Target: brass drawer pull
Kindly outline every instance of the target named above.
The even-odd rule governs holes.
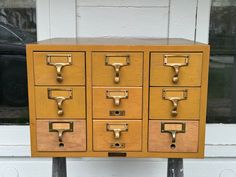
[[[107,131],[113,131],[114,133],[114,138],[116,139],[120,139],[121,133],[122,132],[127,132],[128,130],[128,125],[127,123],[121,124],[111,124],[107,123],[106,127]]]
[[[185,123],[173,122],[162,122],[161,125],[161,133],[167,133],[171,134],[171,139],[172,139],[170,147],[172,148],[170,149],[175,149],[176,147],[176,137],[177,133],[185,133],[186,129],[186,125]]]
[[[63,142],[63,134],[66,132],[73,132],[73,122],[63,122],[57,121],[59,122],[49,122],[49,132],[57,132],[58,134],[58,136],[59,142]]]
[[[62,72],[63,67],[67,66],[72,65],[72,55],[70,54],[48,54],[47,57],[47,65],[54,66],[56,68],[56,72],[57,76],[56,78],[57,82],[61,82],[63,81]],[[67,58],[67,62],[59,63],[53,62],[52,59],[54,57],[65,57]]]
[[[52,99],[56,101],[58,110],[57,114],[59,115],[57,116],[62,116],[64,113],[63,107],[62,106],[64,101],[70,99],[72,99],[73,95],[72,97],[72,89],[64,89],[54,88],[56,89],[52,88],[48,88],[48,99]],[[55,96],[54,94],[56,94],[53,92],[61,92],[59,96]],[[61,96],[62,93],[64,96]],[[66,95],[63,94],[65,94],[65,93],[66,91]]]
[[[107,90],[106,93],[106,98],[111,99],[115,100],[114,101],[114,105],[117,106],[119,106],[121,102],[121,99],[127,99],[128,97],[128,91],[126,90],[117,91],[113,90]]]
[[[164,55],[164,66],[168,66],[173,68],[175,73],[174,74],[173,79],[172,77],[172,81],[174,84],[178,83],[179,79],[179,71],[180,67],[188,66],[189,62],[189,55]],[[170,58],[171,57],[182,57],[184,58],[184,62],[182,63],[170,63],[168,62],[168,58]]]
[[[110,66],[112,66],[114,68],[115,74],[114,82],[117,84],[120,82],[120,73],[121,67],[130,65],[130,57],[129,55],[125,56],[111,56],[107,55],[106,57],[105,55],[105,65]]]
[[[187,89],[183,90],[173,90],[163,89],[162,91],[162,95],[163,99],[168,100],[172,102],[173,106],[171,113],[172,116],[174,117],[178,115],[178,111],[177,110],[178,106],[178,102],[184,100],[188,99],[187,98]],[[173,94],[173,92],[177,94],[178,93],[179,93],[178,96],[172,96]],[[171,95],[168,95],[169,94]]]

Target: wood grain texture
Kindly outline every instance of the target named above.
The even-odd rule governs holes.
[[[125,151],[123,152],[132,151],[141,151],[142,149],[141,143],[142,141],[142,122],[137,120],[128,121],[124,120],[122,121],[118,121],[94,120],[93,123],[93,150],[96,151]],[[107,124],[127,124],[128,126],[128,131],[126,132],[121,132],[121,135],[119,140],[114,139],[114,132],[110,131],[107,131],[107,127],[106,129]],[[126,144],[124,148],[112,148],[110,144],[115,143],[117,142]]]
[[[92,75],[93,85],[96,86],[142,86],[142,82],[143,64],[143,56],[142,52],[137,53],[111,52],[93,52],[92,55]],[[130,64],[126,66],[121,67],[120,72],[120,82],[118,83],[114,83],[114,80],[115,72],[113,67],[105,65],[105,58],[107,55],[112,56],[130,56]]]
[[[73,124],[73,132],[65,132],[63,135],[63,142],[64,146],[59,146],[60,143],[58,139],[58,133],[56,132],[49,132],[49,121],[54,122],[51,120],[38,120],[36,129],[37,129],[37,150],[40,151],[52,151],[50,152],[57,151],[65,152],[68,151],[86,151],[86,124],[85,120],[73,121],[69,120],[74,123]],[[63,122],[68,122],[66,121],[60,121]]]
[[[153,53],[151,54],[150,83],[151,86],[200,86],[201,84],[202,62],[202,53],[182,53],[180,50],[180,53]],[[179,72],[179,80],[176,84],[172,82],[172,79],[175,73],[173,68],[168,66],[164,66],[164,55],[174,55],[174,57],[169,57],[168,59],[168,63],[183,63],[183,57],[180,56],[184,55],[182,56],[188,55],[189,57],[189,65],[180,67]],[[164,77],[159,77],[161,76],[166,76]]]
[[[104,127],[105,122],[131,122],[131,129],[127,132],[123,132],[123,135],[127,134],[126,142],[128,146],[121,151],[126,151],[126,157],[153,157],[176,158],[200,158],[204,157],[205,126],[206,118],[207,84],[209,60],[209,46],[204,44],[182,39],[130,39],[126,38],[114,39],[114,38],[100,39],[96,38],[92,39],[81,38],[77,39],[53,39],[39,42],[36,44],[27,45],[27,56],[29,98],[31,134],[32,156],[43,157],[108,157],[108,152],[112,151],[112,148],[105,143],[114,139],[114,132],[105,132]],[[49,117],[45,113],[44,118],[37,116],[39,105],[41,111],[51,113],[53,109],[57,109],[55,101],[51,100],[53,104],[54,108],[48,107],[42,96],[38,95],[38,88],[44,89],[51,88],[83,88],[83,94],[76,94],[76,107],[72,106],[74,110],[74,114],[79,114],[79,109],[84,109],[84,115],[80,119],[86,118],[85,122],[86,126],[86,151],[38,151],[37,148],[38,143],[36,121],[48,121]],[[35,85],[34,53],[39,52],[51,53],[70,52],[76,53],[79,51],[84,51],[85,69],[84,81],[85,87],[78,87],[78,85],[64,85],[56,83],[53,85],[43,85],[41,86]],[[192,85],[187,83],[191,80],[185,82],[186,85],[154,85],[150,85],[150,80],[151,58],[152,54],[172,54],[174,53],[189,54],[201,60],[200,69],[200,84]],[[92,116],[98,111],[94,111],[94,102],[97,102],[99,106],[105,105],[100,100],[100,98],[96,99],[93,94],[93,88],[102,89],[109,88],[117,89],[122,88],[137,88],[141,90],[142,101],[141,105],[136,101],[139,97],[135,96],[135,101],[137,105],[141,106],[141,121],[138,116],[129,121],[130,117],[117,120],[105,119],[104,116],[96,118]],[[198,134],[195,130],[190,137],[190,140],[184,142],[183,145],[190,143],[195,147],[189,146],[183,150],[176,152],[171,152],[166,150],[154,151],[149,151],[150,141],[150,126],[152,121],[179,121],[186,122],[186,124],[194,122],[199,122],[192,127],[198,127]],[[177,110],[187,110],[187,112],[197,114],[198,108],[198,116],[192,117],[189,113],[185,118],[181,117],[174,118],[170,117],[165,118],[157,117],[153,120],[149,112],[151,109],[151,99],[150,95],[153,90],[162,88],[169,89],[181,89],[186,88],[194,91],[195,99],[189,107],[182,109],[181,107]],[[105,54],[112,54],[116,55],[125,54],[130,54],[139,61],[138,67],[134,67],[128,74],[124,72],[125,67],[121,69],[121,80],[124,75],[127,79],[124,83],[116,85],[113,83],[114,75],[114,70],[111,66],[109,72],[105,72],[101,75],[94,75],[94,68],[99,70],[104,66],[104,58]],[[78,120],[79,116],[66,116],[66,111],[65,116],[61,118],[54,116],[50,120],[74,121]],[[103,58],[102,67],[98,64],[93,64],[94,54],[99,54],[97,59]],[[170,138],[168,134],[162,138],[157,138],[165,142]],[[97,77],[99,84],[95,86],[93,82],[94,76]],[[165,109],[164,107],[154,106],[153,111]],[[195,70],[198,65],[194,65],[194,68],[186,74],[191,76],[191,72]],[[167,80],[165,73],[157,76]],[[165,99],[167,106],[171,107],[171,102]],[[132,102],[127,107],[133,110]],[[169,67],[172,76],[174,70]],[[78,102],[84,100],[84,106]],[[185,101],[179,101],[180,107]],[[193,109],[196,104],[199,104],[197,109]],[[99,148],[95,151],[95,145]],[[65,111],[71,108],[66,107]],[[76,76],[71,78],[76,80]],[[157,97],[154,102],[158,101]],[[103,81],[107,82],[103,85]],[[48,95],[44,93],[40,95]],[[125,100],[121,100],[122,104]],[[36,100],[41,100],[40,103]]]
[[[65,119],[78,118],[84,118],[86,117],[85,98],[85,87],[54,87],[56,86],[50,87],[42,86],[38,86],[36,87],[35,88],[35,96],[36,114],[37,118],[45,118],[43,119],[52,118],[57,118],[61,119],[67,118]],[[62,104],[62,108],[64,112],[65,113],[61,116],[60,116],[56,113],[58,112],[57,103],[54,99],[49,99],[48,96],[48,88],[54,89],[72,89],[72,98],[64,101]],[[64,94],[62,95],[59,93],[56,94],[58,95],[54,95],[60,97],[60,96],[64,96]]]
[[[197,121],[175,121],[155,120],[150,120],[149,125],[149,148],[148,146],[149,151],[154,152],[168,152],[172,153],[183,152],[197,152],[198,150],[199,126],[199,122]],[[185,123],[186,125],[186,132],[184,133],[177,133],[176,138],[176,147],[177,148],[173,149],[170,147],[172,138],[170,134],[168,133],[162,133],[161,130],[161,123],[165,123],[167,122],[176,122]]]
[[[34,62],[35,80],[35,84],[38,85],[85,85],[85,53],[83,52],[56,52],[53,51],[49,52],[34,52]],[[72,64],[68,66],[63,67],[62,72],[63,81],[61,82],[57,82],[56,77],[56,67],[49,65],[47,65],[47,55],[52,55],[51,59],[53,63],[64,63],[68,62],[68,58],[66,57],[59,57],[56,55],[71,55]]]
[[[88,47],[88,48],[101,46],[104,50],[102,51],[109,51],[111,46],[121,47],[121,45],[123,49],[127,47],[128,48],[133,49],[129,47],[131,46],[135,47],[134,46],[138,47],[143,46],[147,46],[147,49],[149,49],[156,46],[160,47],[161,46],[167,49],[166,47],[169,46],[181,46],[182,50],[177,51],[184,51],[189,47],[192,49],[188,52],[196,50],[192,48],[194,45],[194,48],[198,46],[204,47],[206,44],[201,43],[186,39],[178,38],[136,38],[122,37],[124,38],[118,37],[97,38],[95,37],[91,38],[87,38],[83,37],[85,38],[56,38],[39,41],[38,42],[33,44],[28,44],[31,46],[38,46],[38,44],[46,46],[48,46],[48,47],[43,49],[46,51],[84,51],[84,48],[78,48],[78,46],[82,47]],[[66,45],[70,45],[70,48],[65,49],[64,46]],[[59,49],[61,44],[64,50],[58,50],[58,47]],[[140,50],[140,48],[136,48],[135,52],[136,51]],[[156,50],[156,51],[161,52],[161,48],[160,50]],[[117,49],[118,52],[121,49]],[[52,47],[48,48],[50,45]],[[172,47],[171,49],[173,51],[174,51]],[[44,46],[39,46],[42,47]],[[199,50],[200,51],[203,49]]]
[[[150,119],[199,119],[200,117],[200,103],[201,99],[200,97],[201,91],[199,87],[151,87],[150,90],[150,109],[149,116],[150,114]],[[187,90],[187,96],[186,100],[182,100],[178,102],[177,111],[178,112],[177,116],[172,116],[171,112],[173,108],[173,103],[169,100],[163,99],[163,90],[171,91],[173,92],[169,95],[172,97],[176,97],[181,96],[179,92],[180,92],[185,89]]]
[[[142,117],[142,88],[140,87],[93,87],[93,118],[100,119],[141,119]],[[122,99],[120,99],[120,105],[118,106],[117,107],[114,103],[114,99],[108,98],[106,96],[106,91],[128,91],[128,98]],[[125,111],[125,115],[123,116],[111,116],[110,113],[111,110],[118,110]]]

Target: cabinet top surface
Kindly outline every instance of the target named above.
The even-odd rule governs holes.
[[[195,42],[190,40],[178,38],[55,38],[53,39],[44,40],[33,44],[48,45],[97,45],[101,46],[112,45],[116,45],[123,46],[121,45],[130,46],[157,46],[161,45],[174,46],[185,45],[183,46],[192,45],[204,45],[204,46],[208,44],[202,44],[204,43]]]

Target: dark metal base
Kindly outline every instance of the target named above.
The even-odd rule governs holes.
[[[183,163],[183,159],[168,159],[168,164],[167,177],[184,177]]]
[[[58,157],[54,158],[53,157],[52,168],[52,177],[67,177],[66,162],[66,158],[62,157],[58,158]]]

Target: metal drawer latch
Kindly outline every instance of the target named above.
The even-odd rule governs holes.
[[[72,58],[71,54],[48,54],[47,57],[47,65],[54,66],[56,68],[56,72],[57,76],[56,78],[57,82],[62,82],[63,80],[62,71],[63,67],[67,66],[72,65]],[[62,63],[63,62],[57,63],[59,62],[53,62],[52,58],[54,57],[66,57],[67,59],[67,61]]]
[[[171,143],[170,147],[171,149],[175,149],[176,147],[176,137],[177,133],[185,133],[186,129],[186,125],[185,123],[175,122],[162,122],[161,125],[161,133],[169,133],[171,136]]]
[[[62,116],[64,113],[63,107],[62,106],[64,101],[70,99],[72,99],[72,89],[68,89],[52,88],[48,88],[48,99],[52,99],[56,101],[58,110],[57,112],[58,116]]]
[[[57,121],[59,122],[49,122],[49,132],[57,132],[58,134],[58,139],[60,143],[59,146],[61,147],[65,145],[62,143],[63,141],[63,134],[66,132],[73,132],[73,122],[63,122]]]
[[[129,55],[125,56],[109,56],[108,54],[105,58],[105,65],[110,66],[112,66],[114,68],[115,74],[114,83],[118,84],[120,81],[120,71],[123,66],[126,66],[130,65],[130,57]]]
[[[188,66],[189,62],[189,55],[164,55],[164,66],[168,66],[173,68],[174,72],[175,72],[173,78],[172,77],[172,82],[175,84],[177,84],[179,80],[179,71],[180,67]],[[168,58],[169,58],[173,57],[172,58],[176,57],[174,58],[180,57],[184,58],[184,62],[182,63],[172,63],[168,62]]]
[[[162,95],[163,99],[168,100],[172,102],[173,106],[171,113],[172,116],[175,117],[178,115],[178,111],[177,110],[179,101],[186,100],[188,96],[187,95],[188,92],[187,89],[181,90],[167,89],[163,89],[162,91]]]

